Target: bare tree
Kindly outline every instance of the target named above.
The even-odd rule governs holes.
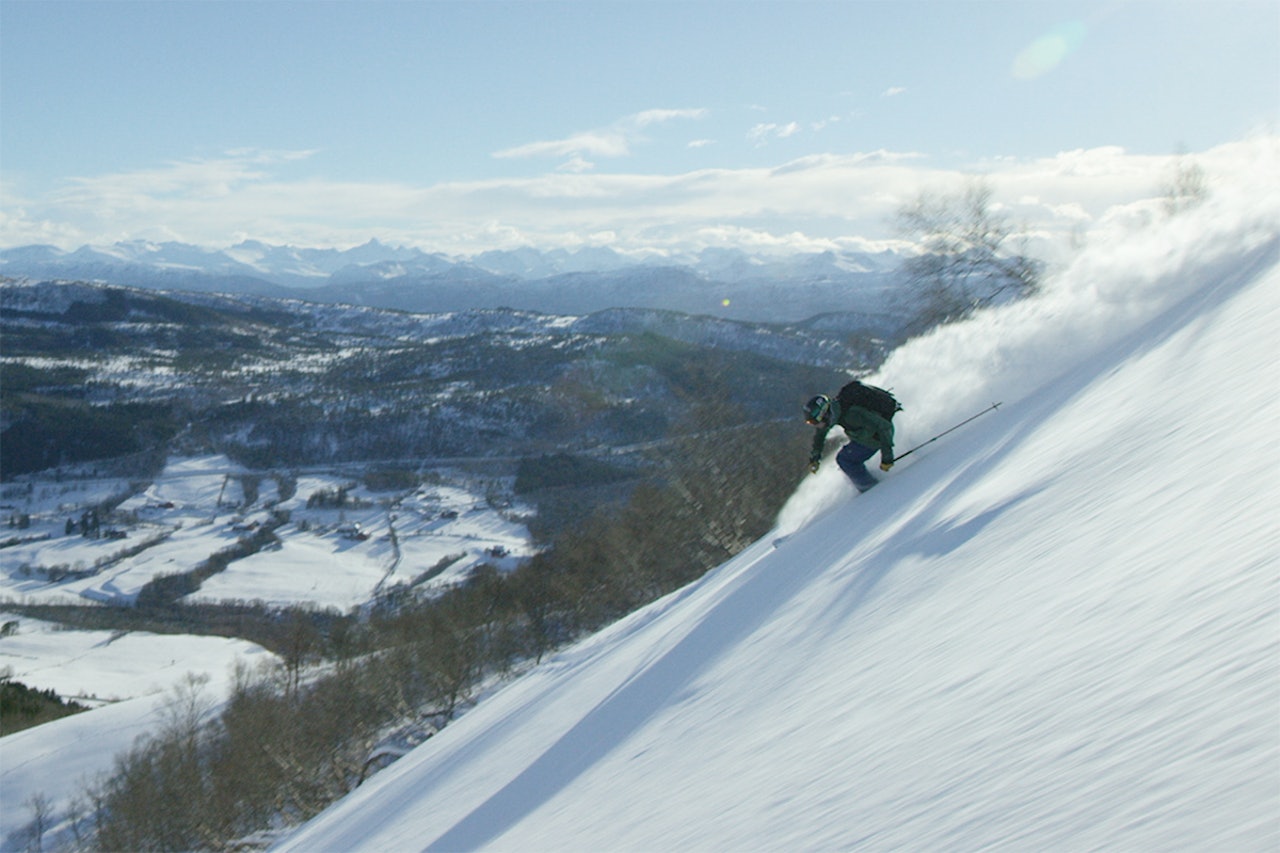
[[[992,208],[992,188],[982,179],[972,179],[958,195],[939,195],[924,193],[897,213],[898,232],[918,246],[921,252],[904,264],[913,302],[916,326],[922,329],[964,318],[978,309],[1004,299],[1025,297],[1038,289],[1042,265],[1025,254],[1008,249],[1015,232],[1007,219]]]
[[[38,853],[42,850],[45,832],[50,828],[53,817],[53,805],[50,799],[41,792],[31,796],[25,803],[32,815],[32,819],[28,825],[29,849]]]
[[[1173,163],[1171,172],[1163,187],[1163,202],[1166,213],[1172,216],[1196,206],[1204,201],[1208,194],[1205,171],[1195,162],[1180,152]]]
[[[309,614],[304,610],[294,609],[290,615],[280,653],[284,669],[286,698],[296,698],[302,682],[303,671],[306,665],[318,656],[321,636]]]
[[[88,795],[83,793],[73,796],[69,801],[66,808],[66,817],[69,827],[74,839],[72,849],[77,850],[87,849],[90,835],[86,832],[92,813]]]

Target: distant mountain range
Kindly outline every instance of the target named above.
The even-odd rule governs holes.
[[[494,308],[508,308],[577,316],[612,308],[643,308],[712,315],[734,320],[794,322],[829,313],[878,314],[893,310],[891,295],[901,258],[892,252],[874,254],[829,252],[763,257],[727,249],[711,249],[678,260],[664,257],[631,258],[607,248],[543,251],[524,249],[485,252],[465,259],[409,248],[391,247],[374,240],[348,250],[301,248],[246,241],[226,249],[211,249],[182,243],[134,241],[67,251],[43,244],[0,250],[0,275],[16,278],[93,281],[154,289],[265,295],[429,313]]]

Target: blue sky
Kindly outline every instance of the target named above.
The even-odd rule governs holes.
[[[144,237],[224,246],[246,237],[305,245],[351,245],[372,238],[452,252],[525,245],[609,244],[623,249],[733,243],[794,245],[887,237],[892,210],[915,193],[951,185],[965,175],[986,175],[1011,205],[1032,197],[1049,209],[1076,204],[1086,216],[1110,202],[1154,185],[1176,151],[1198,154],[1255,133],[1274,134],[1280,103],[1280,2],[1209,2],[887,2],[705,2],[79,2],[0,0],[0,247],[45,241],[66,247]],[[1082,186],[1045,177],[1082,169],[1082,159],[1116,178]]]

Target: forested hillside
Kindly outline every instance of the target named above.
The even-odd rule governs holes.
[[[0,290],[0,328],[5,338],[0,476],[147,451],[165,445],[220,452],[254,467],[450,457],[524,457],[556,452],[601,451],[660,440],[692,429],[691,412],[715,405],[715,426],[726,427],[789,417],[810,389],[832,387],[848,370],[871,367],[889,345],[881,331],[848,324],[772,326],[640,311],[574,318],[503,310],[421,315],[283,300],[153,292],[81,283],[7,281]]]

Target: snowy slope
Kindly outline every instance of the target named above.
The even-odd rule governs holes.
[[[60,818],[89,785],[113,769],[115,757],[128,751],[140,737],[156,733],[165,722],[177,693],[194,679],[211,710],[220,706],[230,690],[237,665],[249,671],[276,660],[275,655],[248,641],[216,637],[184,635],[158,635],[145,632],[69,631],[55,624],[0,611],[0,621],[19,623],[16,632],[4,638],[0,661],[17,681],[76,699],[94,709],[13,733],[0,740],[0,851],[26,850],[23,831],[33,816],[29,804],[35,796],[43,796]]]
[[[875,491],[855,498],[832,464],[806,483],[783,514],[779,530],[702,579],[561,654],[506,688],[281,843],[287,851],[425,850],[1201,849],[1273,850],[1280,846],[1280,558],[1277,535],[1280,403],[1273,336],[1280,327],[1280,219],[1273,142],[1256,148],[1255,187],[1216,186],[1212,202],[1178,219],[1134,227],[1132,210],[1091,236],[1090,248],[1041,297],[916,341],[889,359],[880,378],[905,400],[898,446],[904,449],[999,398],[1006,406],[904,461]]]

